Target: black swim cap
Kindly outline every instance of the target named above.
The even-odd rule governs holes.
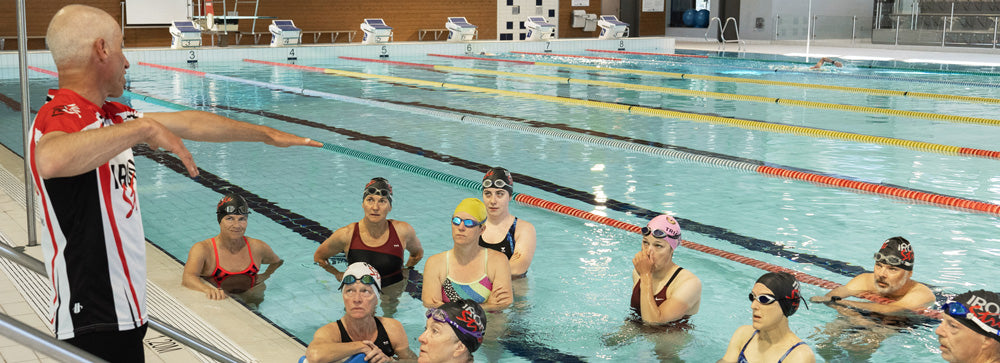
[[[484,333],[486,328],[487,321],[485,313],[479,304],[472,300],[468,299],[453,301],[441,305],[438,309],[445,311],[448,315],[449,320],[458,324],[463,328],[471,332]],[[470,353],[475,352],[481,344],[483,339],[466,333],[452,326],[452,329],[458,338],[468,349]]]
[[[875,256],[876,262],[882,262],[905,270],[912,271],[914,262],[914,253],[911,245],[909,241],[902,237],[897,236],[887,239],[883,244],[879,251]]]
[[[221,199],[217,206],[217,219],[219,223],[227,215],[249,215],[249,210],[248,205],[244,198],[235,193],[229,193]]]
[[[487,171],[483,178],[483,188],[498,188],[506,190],[509,194],[513,194],[513,183],[511,175],[507,169],[498,166],[492,168]]]
[[[367,183],[363,192],[363,199],[369,195],[379,195],[385,197],[391,205],[392,201],[392,188],[388,181],[384,178],[380,177],[377,177],[372,179]]]
[[[979,320],[988,326],[994,329],[1000,330],[1000,294],[984,290],[971,291],[955,296],[954,301],[961,303]],[[965,317],[950,315],[959,322],[976,332],[996,340],[1000,342],[1000,336],[991,332],[987,332],[975,322]]]
[[[777,300],[785,316],[788,317],[792,315],[797,311],[800,301],[804,302],[799,289],[800,284],[792,274],[785,272],[770,272],[761,276],[756,282],[764,285],[769,289]]]

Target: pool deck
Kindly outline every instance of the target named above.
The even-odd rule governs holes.
[[[147,246],[147,271],[152,292],[149,304],[152,315],[168,320],[179,321],[182,329],[201,330],[198,334],[211,343],[221,345],[246,361],[273,362],[294,362],[306,352],[304,346],[231,299],[212,301],[205,298],[202,293],[192,291],[180,286],[182,265],[153,246]],[[810,57],[835,57],[849,59],[887,59],[966,64],[970,62],[1000,66],[1000,49],[941,47],[891,46],[827,41],[820,45],[812,45],[809,51]],[[0,182],[6,186],[0,190],[0,231],[13,246],[27,245],[26,217],[23,190],[24,175],[22,158],[4,148],[0,148]],[[33,297],[22,276],[11,278],[7,269],[3,269],[4,273],[0,273],[0,312],[42,331],[49,331],[37,302],[38,296]],[[188,350],[174,350],[170,341],[151,330],[146,337],[146,358],[148,362],[187,362],[201,360]],[[56,361],[0,335],[0,362],[52,362]],[[753,53],[779,54],[805,56],[805,45],[801,43],[772,44],[765,42],[749,42],[746,51]],[[676,40],[676,48],[715,51],[719,49],[718,43],[707,43],[701,39],[680,39]],[[40,247],[26,247],[24,251],[38,259],[41,255]],[[736,44],[728,44],[726,50],[736,51]],[[430,49],[434,43],[426,43]]]

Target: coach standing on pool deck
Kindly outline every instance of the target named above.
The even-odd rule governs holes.
[[[31,130],[28,156],[32,166],[33,180],[40,193],[46,224],[43,245],[44,259],[53,289],[51,321],[56,337],[111,362],[143,362],[142,339],[146,331],[145,280],[145,242],[136,189],[135,164],[131,147],[144,142],[155,150],[163,148],[176,154],[192,177],[199,174],[193,158],[180,139],[217,142],[240,141],[257,141],[283,147],[297,145],[322,146],[317,142],[266,127],[244,123],[201,111],[143,114],[125,105],[105,100],[123,95],[126,69],[130,66],[122,51],[123,35],[117,22],[103,10],[85,5],[69,5],[58,11],[49,24],[46,40],[59,74],[59,89],[48,92],[51,100],[40,108]]]

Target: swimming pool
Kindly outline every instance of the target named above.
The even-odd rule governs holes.
[[[316,91],[312,97],[281,92],[235,80],[200,76],[133,64],[129,74],[131,91],[180,105],[211,110],[420,168],[377,163],[330,149],[274,149],[252,144],[187,144],[205,174],[195,182],[172,170],[169,158],[137,158],[147,238],[182,261],[192,243],[218,233],[212,213],[221,189],[237,187],[258,198],[263,208],[251,216],[248,235],[267,241],[287,263],[272,277],[260,313],[306,343],[317,328],[343,314],[337,281],[311,261],[323,228],[333,229],[360,219],[360,189],[372,176],[389,178],[395,189],[393,217],[413,224],[428,256],[450,247],[449,215],[459,200],[479,193],[411,170],[427,170],[479,181],[486,166],[503,165],[515,173],[515,191],[633,224],[644,224],[641,215],[663,211],[679,217],[687,240],[841,283],[861,269],[871,269],[871,254],[886,237],[901,235],[913,241],[918,261],[913,278],[953,293],[979,288],[998,289],[983,279],[994,265],[996,216],[796,180],[767,176],[709,161],[725,156],[1000,204],[996,160],[885,145],[634,114],[549,101],[331,75],[263,64],[231,62],[167,65],[247,80]],[[522,296],[505,317],[491,315],[492,321],[508,320],[509,332],[476,354],[478,360],[655,360],[653,337],[609,339],[626,324],[632,255],[638,250],[638,234],[524,205],[514,205],[512,213],[535,224],[540,242],[529,277],[515,286]],[[336,59],[298,63],[316,67],[674,110],[990,150],[996,150],[996,126],[674,95],[607,87],[542,82],[528,78],[463,73]],[[999,98],[997,88],[968,85],[997,81],[986,75],[892,71],[893,80],[846,76],[887,76],[882,70],[853,69],[835,74],[772,72],[769,63],[714,59],[710,62],[618,55],[627,60],[558,59],[547,56],[501,54],[495,58],[726,76]],[[800,99],[941,114],[993,118],[998,104],[869,95],[816,89],[658,77],[614,72],[430,57],[392,58],[392,60],[790,99]],[[763,270],[682,247],[675,261],[697,274],[704,284],[702,307],[687,338],[680,337],[679,359],[692,362],[717,361],[736,327],[750,322],[746,293]],[[877,362],[934,360],[938,354],[932,325],[916,325],[890,337],[869,359]],[[546,134],[546,130],[631,139],[664,148],[683,147],[709,159],[684,159]],[[814,348],[825,336],[816,330],[837,317],[831,308],[814,305],[791,318],[791,328]],[[404,296],[394,317],[403,322],[415,351],[424,320],[420,301]],[[496,117],[505,123],[492,126],[431,114],[440,111]],[[32,95],[56,86],[54,78],[33,75]],[[132,101],[135,107],[149,111],[169,109],[160,102]],[[4,145],[20,145],[17,134],[4,131]],[[16,98],[16,82],[3,83],[4,94]],[[363,101],[334,101],[324,94],[352,97]],[[759,74],[729,74],[736,69],[760,69]],[[838,348],[830,348],[832,360],[847,359]],[[806,297],[826,292],[805,284]]]

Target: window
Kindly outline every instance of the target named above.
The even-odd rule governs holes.
[[[525,24],[522,20],[519,24],[519,29],[526,29],[525,26]]]
[[[554,18],[556,15],[556,13],[555,9],[549,9],[548,12],[548,17],[550,18]]]
[[[542,6],[543,0],[536,0],[536,6]]]
[[[502,41],[509,40],[513,40],[513,34],[511,33],[501,33],[500,36],[500,40]]]
[[[513,22],[506,22],[506,29],[513,29]]]
[[[526,38],[526,34],[524,33],[520,33],[519,35],[519,39],[521,40],[525,40]]]
[[[514,0],[507,0],[507,6],[513,6],[514,4]]]

